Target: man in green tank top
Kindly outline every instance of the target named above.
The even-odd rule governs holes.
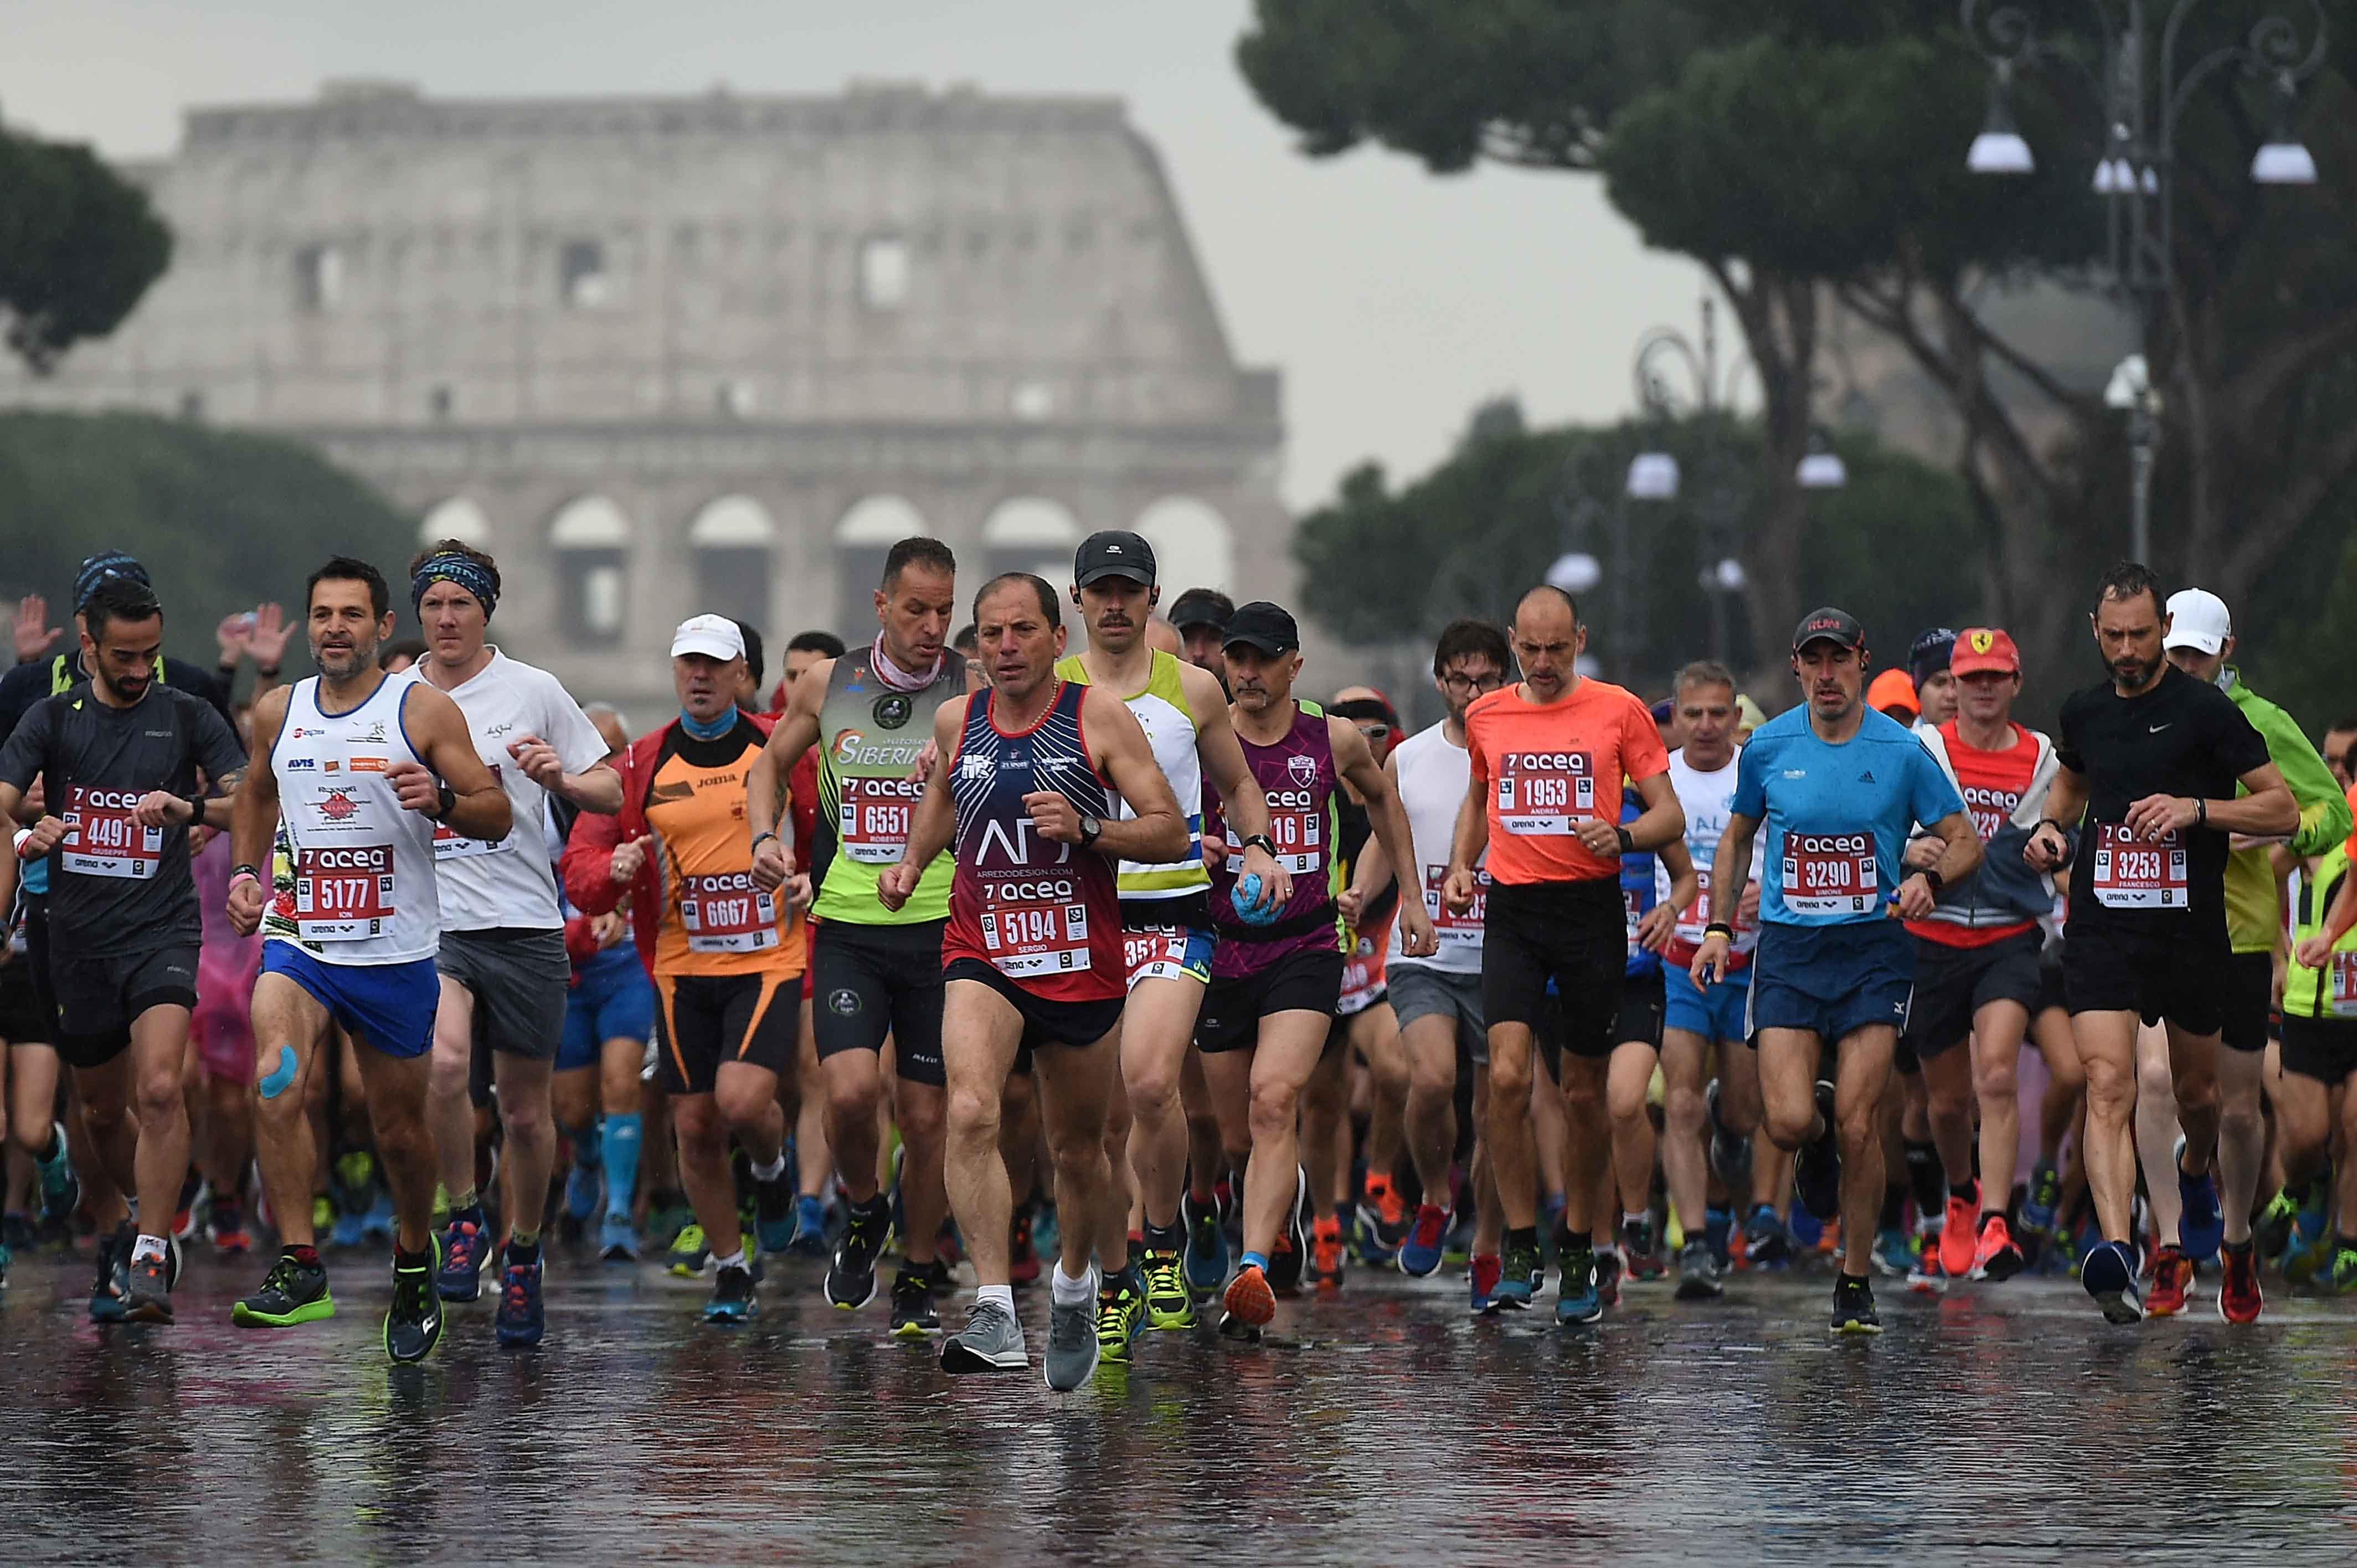
[[[1181,1091],[1215,940],[1209,908],[1210,875],[1201,847],[1206,780],[1218,791],[1243,851],[1242,870],[1259,875],[1279,906],[1290,894],[1290,879],[1275,859],[1267,803],[1234,736],[1224,694],[1216,677],[1148,643],[1148,629],[1158,592],[1153,548],[1136,533],[1111,530],[1092,535],[1078,550],[1071,596],[1088,630],[1088,650],[1058,662],[1060,677],[1118,693],[1139,723],[1190,824],[1189,853],[1177,863],[1151,865],[1122,862],[1117,874],[1130,982],[1120,1045],[1125,1096],[1116,1096],[1105,1135],[1117,1187],[1127,1201],[1127,1231],[1143,1257],[1109,1261],[1099,1305],[1100,1353],[1106,1360],[1124,1361],[1142,1320],[1157,1329],[1186,1329],[1196,1321],[1182,1263],[1188,1235],[1180,1210],[1189,1176],[1189,1126]],[[1208,1166],[1196,1174],[1207,1194],[1212,1175]],[[1215,1290],[1225,1272],[1223,1256],[1210,1283]]]
[[[937,1329],[935,1238],[944,1218],[942,932],[948,918],[952,863],[938,859],[903,908],[888,911],[876,896],[878,873],[900,860],[931,757],[935,710],[969,691],[968,663],[945,646],[955,615],[954,556],[940,541],[915,536],[892,546],[874,600],[881,630],[870,645],[807,670],[748,777],[747,822],[753,836],[755,882],[772,889],[795,874],[797,847],[816,886],[812,983],[815,1045],[827,1093],[827,1133],[850,1208],[825,1287],[835,1306],[855,1311],[871,1299],[891,1213],[877,1179],[882,1042],[890,1035],[898,1088],[892,1101],[904,1150],[900,1185],[906,1214],[906,1261],[892,1286],[892,1333],[911,1337]],[[818,844],[794,847],[780,836],[786,780],[812,746],[821,746]]]

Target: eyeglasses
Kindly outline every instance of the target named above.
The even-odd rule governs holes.
[[[1478,676],[1469,676],[1461,672],[1452,671],[1441,677],[1442,686],[1452,693],[1460,693],[1469,691],[1486,693],[1499,689],[1506,682],[1502,673],[1490,673]]]
[[[1387,742],[1393,732],[1390,725],[1381,723],[1362,724],[1358,726],[1364,739],[1372,746],[1378,746]]]

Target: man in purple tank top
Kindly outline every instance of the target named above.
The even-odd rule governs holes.
[[[1336,779],[1347,779],[1364,799],[1378,842],[1394,865],[1412,865],[1408,827],[1396,793],[1355,724],[1297,701],[1291,693],[1303,663],[1295,618],[1274,603],[1259,602],[1237,608],[1226,629],[1225,661],[1233,727],[1269,805],[1273,841],[1263,844],[1292,877],[1291,896],[1274,910],[1262,908],[1257,878],[1238,879],[1239,866],[1224,859],[1214,868],[1211,911],[1220,937],[1199,1026],[1198,1043],[1227,1152],[1245,1170],[1243,1262],[1225,1291],[1222,1333],[1254,1339],[1275,1315],[1275,1289],[1298,1286],[1306,1248],[1307,1177],[1299,1165],[1297,1116],[1301,1092],[1320,1058],[1338,1003],[1343,966],[1338,897]],[[1426,957],[1437,950],[1435,933],[1422,906],[1401,909],[1406,955]],[[1206,821],[1206,858],[1226,830]]]

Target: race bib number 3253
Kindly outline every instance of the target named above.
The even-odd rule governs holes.
[[[2156,840],[2136,839],[2123,823],[2100,823],[2092,865],[2093,887],[2098,902],[2109,909],[2182,909],[2190,906],[2190,886],[2185,842],[2173,831]]]

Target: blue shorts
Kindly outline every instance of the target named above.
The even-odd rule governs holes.
[[[1697,988],[1684,967],[1665,963],[1665,1027],[1696,1035],[1706,1042],[1739,1042],[1748,1039],[1746,1021],[1749,1000],[1752,969],[1749,964],[1704,991]]]
[[[1765,924],[1753,960],[1747,1035],[1770,1027],[1813,1032],[1824,1045],[1831,1046],[1858,1028],[1879,1024],[1904,1030],[1910,1014],[1916,964],[1916,943],[1900,920],[1880,918],[1833,926],[1807,927],[1776,923]]]
[[[562,1042],[554,1062],[555,1072],[592,1069],[599,1064],[605,1042],[620,1038],[643,1043],[653,1035],[655,993],[634,947],[627,943],[605,950],[575,968],[577,983],[568,989]]]
[[[326,963],[290,941],[275,940],[264,942],[262,973],[285,975],[317,1000],[349,1034],[384,1055],[404,1059],[425,1056],[432,1046],[441,982],[432,955],[404,963],[367,965]]]

